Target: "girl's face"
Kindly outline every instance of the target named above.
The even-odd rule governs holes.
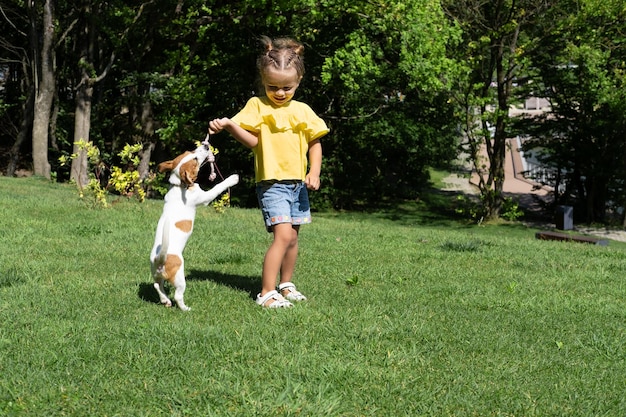
[[[264,86],[266,95],[274,105],[281,106],[290,101],[293,97],[301,79],[295,68],[291,68],[280,70],[274,68],[268,67],[262,75],[262,82]]]

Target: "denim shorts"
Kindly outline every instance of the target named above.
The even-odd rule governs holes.
[[[307,189],[303,181],[295,180],[289,180],[287,181],[264,181],[257,183],[256,190],[258,200],[267,230],[271,233],[273,225],[283,223],[290,223],[293,225],[298,225],[311,223],[311,215]]]

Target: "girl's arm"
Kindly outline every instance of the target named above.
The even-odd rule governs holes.
[[[236,140],[248,148],[252,148],[256,147],[258,143],[258,139],[257,135],[242,128],[228,118],[222,118],[220,119],[215,119],[209,122],[209,134],[213,134],[218,133],[224,130],[228,131]]]
[[[322,161],[322,148],[320,140],[317,139],[310,142],[309,145],[308,158],[309,156],[309,171],[306,176],[305,183],[308,189],[314,190],[318,190],[320,186],[320,177]]]

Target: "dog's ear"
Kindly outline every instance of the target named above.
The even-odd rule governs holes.
[[[167,171],[171,171],[174,167],[174,161],[170,160],[171,161],[167,161],[160,163],[157,167],[158,171],[161,173]]]
[[[182,154],[176,157],[175,159],[168,161],[163,162],[157,166],[159,172],[171,171],[176,168],[177,165],[181,162],[184,157],[191,153],[191,152],[187,151]]]

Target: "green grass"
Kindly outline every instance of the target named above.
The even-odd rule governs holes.
[[[439,188],[444,188],[445,184],[444,178],[445,179],[449,174],[449,172],[438,169],[430,168],[429,173],[430,180],[434,187]]]
[[[151,284],[148,258],[162,202],[118,202],[112,209],[89,210],[71,187],[35,179],[0,178],[0,415],[17,416],[623,416],[626,405],[626,245],[612,241],[608,247],[535,240],[534,230],[515,224],[479,226],[435,220],[406,206],[390,212],[370,214],[318,213],[313,223],[302,228],[296,284],[310,299],[287,311],[261,310],[251,298],[259,290],[262,258],[271,237],[263,231],[258,210],[229,209],[223,216],[206,207],[199,210],[194,233],[185,252],[188,285],[185,302],[193,309],[188,313],[159,306]]]

